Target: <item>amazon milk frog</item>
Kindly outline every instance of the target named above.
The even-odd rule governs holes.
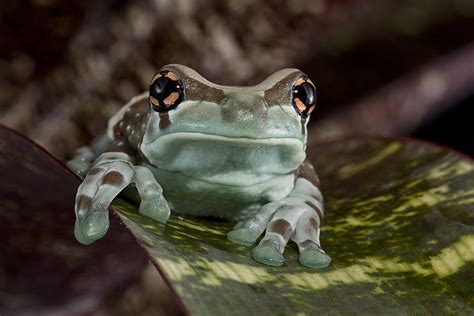
[[[228,233],[228,240],[239,244],[251,245],[264,235],[252,252],[254,259],[265,264],[277,266],[284,264],[283,252],[290,239],[297,244],[299,251],[299,262],[307,267],[324,268],[332,261],[320,246],[320,226],[323,215],[323,200],[319,187],[319,180],[310,162],[306,159],[307,121],[316,104],[316,89],[311,80],[297,69],[286,69],[276,72],[258,85],[247,87],[222,86],[209,82],[189,67],[173,64],[164,67],[153,77],[148,92],[136,96],[109,120],[107,134],[90,146],[80,148],[69,163],[70,168],[86,177],[78,189],[75,207],[76,217],[75,236],[82,244],[89,244],[105,235],[109,225],[108,206],[117,195],[129,185],[135,185],[141,200],[138,212],[164,224],[167,220],[171,209],[179,214],[197,216],[213,216],[237,222],[233,230]]]

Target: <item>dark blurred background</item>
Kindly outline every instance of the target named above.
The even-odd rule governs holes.
[[[406,0],[270,1],[243,0],[235,1],[189,0],[87,1],[32,0],[28,1],[3,0],[0,4],[0,123],[25,133],[63,160],[74,150],[104,130],[107,119],[132,96],[146,89],[152,74],[160,67],[168,63],[182,63],[192,67],[212,81],[224,84],[243,85],[256,83],[281,67],[299,67],[318,84],[319,106],[311,121],[311,141],[336,137],[341,134],[366,133],[397,135],[411,135],[445,144],[472,155],[474,146],[473,119],[474,71],[474,0],[437,1],[433,0],[410,1]]]
[[[356,133],[412,136],[444,144],[472,156],[474,149],[474,0],[340,0],[336,1],[280,0],[248,0],[230,1],[196,0],[112,0],[90,1],[28,0],[1,0],[0,5],[0,123],[23,133],[44,146],[60,159],[67,159],[74,150],[105,130],[106,122],[128,99],[146,89],[153,73],[167,63],[180,63],[190,66],[212,81],[223,84],[240,85],[255,84],[282,67],[296,67],[305,71],[318,87],[318,108],[311,118],[310,143]],[[169,293],[156,295],[157,288],[163,293],[165,287],[159,281],[158,274],[147,270],[139,281],[121,294],[120,303],[110,305],[96,315],[164,312],[168,308],[171,314],[174,307],[160,307],[172,303]]]

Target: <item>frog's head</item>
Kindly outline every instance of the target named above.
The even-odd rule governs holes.
[[[284,69],[276,72],[258,85],[246,87],[221,86],[210,82],[190,68],[180,65],[169,65],[162,68],[153,78],[150,85],[149,100],[151,114],[142,145],[142,151],[150,161],[165,169],[184,173],[195,171],[196,167],[185,162],[192,161],[204,169],[214,162],[213,170],[226,168],[233,163],[254,172],[287,173],[295,170],[305,157],[307,119],[315,107],[316,101],[316,90],[314,85],[305,74],[296,69]]]

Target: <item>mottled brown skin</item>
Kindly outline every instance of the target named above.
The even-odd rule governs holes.
[[[160,113],[160,118],[159,127],[161,130],[165,130],[166,129],[171,125],[171,121],[170,121],[168,113]]]
[[[124,177],[123,176],[120,172],[116,171],[109,171],[111,172],[107,172],[103,178],[103,184],[109,185],[118,186],[122,185],[124,181]]]
[[[309,160],[305,160],[300,166],[297,171],[297,177],[302,178],[303,178],[309,181],[315,186],[319,189],[320,187],[320,182],[318,177],[311,164]]]
[[[317,188],[320,189],[320,180],[310,162],[306,159],[300,166],[297,171],[297,176],[295,179],[301,178],[307,180]],[[305,201],[305,204],[312,208],[318,215],[321,222],[322,222],[324,216],[323,211],[317,206],[310,201]],[[311,217],[310,221],[313,225],[316,230],[319,226],[318,223]],[[317,199],[319,198],[315,196],[310,197]]]
[[[111,143],[106,149],[104,152],[119,152],[127,154],[131,156],[135,155],[137,150],[137,148],[132,147],[130,141],[127,141],[128,137],[129,137],[128,133],[125,128],[124,134],[120,135],[119,138],[111,142]]]
[[[306,204],[312,208],[314,210],[315,210],[319,217],[322,222],[323,216],[322,210],[311,202],[309,201],[305,201],[305,205]]]
[[[286,240],[290,238],[292,232],[292,228],[290,223],[287,221],[283,219],[279,219],[273,222],[272,222],[269,228],[267,228],[269,232],[272,232],[280,235]]]
[[[90,169],[88,173],[88,174],[92,176],[101,173],[102,170],[99,168],[95,167],[95,168]]]
[[[186,100],[197,101],[204,100],[218,104],[225,98],[225,94],[223,90],[219,88],[209,86],[197,80],[184,75],[180,70],[175,67],[164,67],[164,69],[178,74],[178,77],[182,78],[185,87],[189,87],[186,90]]]
[[[92,199],[91,197],[85,195],[81,195],[77,197],[78,203],[79,208],[81,209],[85,209],[85,210],[89,209],[92,205],[93,200]]]
[[[287,89],[288,82],[291,82],[298,78],[299,74],[295,73],[291,73],[277,83],[272,87],[264,91],[264,97],[267,101],[270,106],[275,106],[284,103],[288,96],[288,87]]]
[[[148,121],[149,109],[148,99],[144,99],[130,106],[125,113],[122,118],[113,128],[113,133],[116,141],[121,141],[125,144],[119,146],[115,145],[105,151],[111,151],[115,150],[119,152],[132,153],[136,153],[138,150],[144,135],[146,125]],[[135,151],[131,152],[127,145]]]

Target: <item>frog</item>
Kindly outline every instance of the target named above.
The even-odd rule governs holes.
[[[296,68],[288,68],[277,71],[255,86],[225,86],[210,82],[193,69],[180,64],[170,64],[163,67],[153,76],[148,90],[134,97],[109,119],[106,133],[87,146],[79,148],[68,163],[69,167],[84,178],[78,189],[75,202],[75,216],[74,236],[81,243],[87,245],[103,237],[109,228],[109,205],[121,193],[133,186],[139,197],[138,213],[164,225],[169,218],[172,209],[178,216],[215,217],[236,223],[226,237],[231,242],[249,247],[259,242],[251,251],[251,256],[258,262],[272,266],[282,266],[285,261],[283,254],[290,240],[297,244],[299,263],[309,268],[322,269],[330,265],[331,259],[321,247],[320,238],[321,225],[324,214],[324,202],[320,187],[320,181],[311,162],[306,157],[308,120],[316,106],[316,87],[306,74]]]

